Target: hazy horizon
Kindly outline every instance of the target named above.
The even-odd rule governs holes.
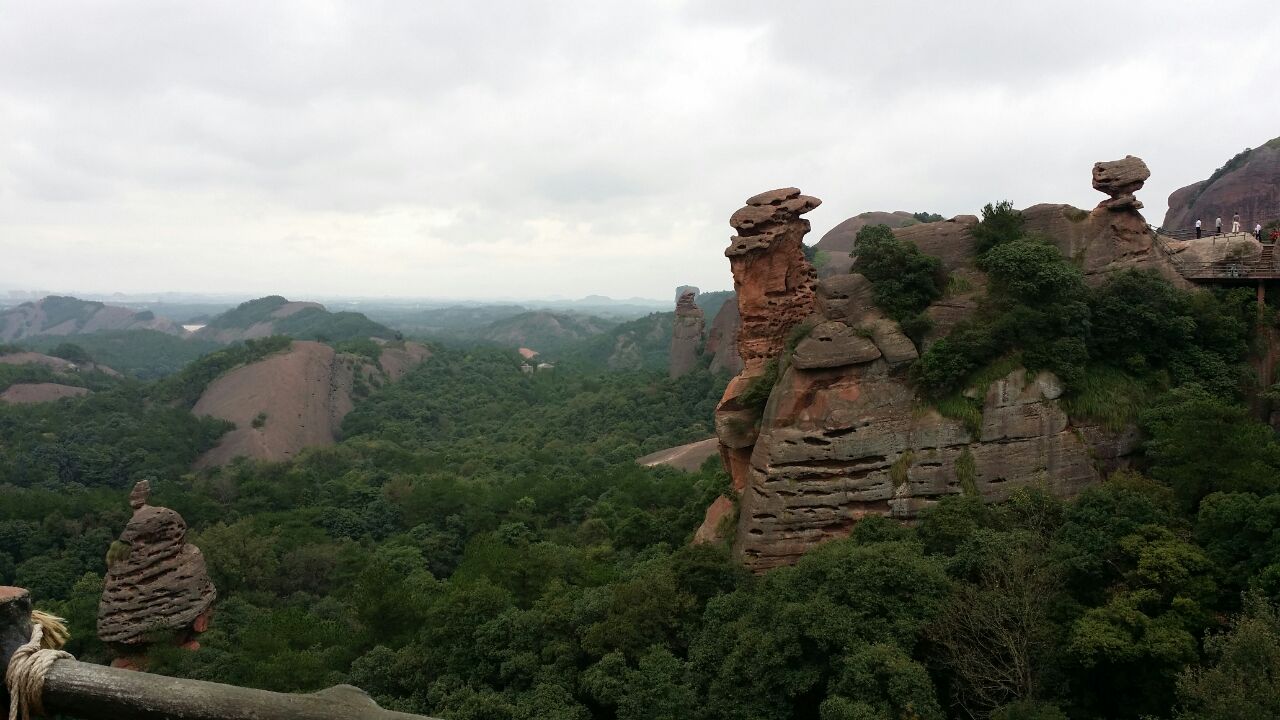
[[[1092,208],[1104,197],[1090,188],[1091,163],[1132,154],[1146,159],[1153,176],[1139,195],[1148,221],[1160,224],[1170,191],[1207,177],[1236,153],[1280,135],[1277,94],[1279,18],[1268,3],[1012,3],[868,5],[738,2],[420,4],[411,2],[159,4],[125,0],[109,3],[5,3],[0,46],[0,292],[46,289],[103,295],[175,292],[245,297],[483,299],[612,297],[665,299],[682,283],[712,290],[732,287],[725,260],[729,216],[749,194],[794,184],[825,203],[812,213],[811,244],[840,221],[869,209],[975,214],[985,202],[1007,198],[1020,207],[1048,201]]]

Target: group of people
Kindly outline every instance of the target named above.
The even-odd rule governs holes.
[[[1242,233],[1241,226],[1240,216],[1237,212],[1233,217],[1231,231],[1233,233]],[[1260,243],[1262,239],[1262,223],[1256,223],[1252,233]],[[1215,235],[1222,235],[1223,222],[1221,217],[1217,217],[1215,221]],[[1195,222],[1195,230],[1197,239],[1202,237],[1202,221],[1198,218]]]

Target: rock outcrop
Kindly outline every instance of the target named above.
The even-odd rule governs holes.
[[[1109,195],[1110,199],[1101,202],[1097,208],[1117,211],[1142,209],[1143,205],[1134,195],[1150,176],[1150,171],[1144,161],[1134,156],[1126,156],[1123,160],[1096,162],[1092,170],[1094,188]]]
[[[909,227],[919,223],[912,213],[901,211],[888,212],[878,211],[867,211],[842,221],[826,233],[815,243],[814,248],[825,255],[825,260],[817,270],[819,277],[826,277],[847,273],[851,270],[852,262],[851,254],[857,234],[862,228],[868,225],[884,224],[893,229]]]
[[[1172,230],[1192,230],[1197,219],[1202,219],[1206,233],[1211,232],[1216,218],[1222,217],[1225,229],[1230,229],[1233,215],[1239,213],[1244,230],[1251,231],[1256,223],[1266,225],[1269,221],[1280,219],[1280,138],[1276,138],[1257,148],[1242,152],[1212,174],[1210,178],[1176,190],[1168,198],[1168,209],[1161,227]]]
[[[967,494],[992,502],[1004,500],[1016,487],[1039,486],[1058,496],[1073,496],[1124,459],[1137,442],[1132,432],[1115,433],[1070,419],[1059,401],[1064,388],[1054,375],[1017,368],[987,386],[970,388],[974,414],[963,420],[945,416],[916,396],[905,375],[921,349],[875,306],[870,283],[859,274],[837,274],[817,282],[779,282],[782,277],[804,278],[807,269],[785,242],[758,242],[745,232],[729,250],[743,319],[739,343],[745,370],[731,382],[715,416],[722,457],[732,477],[738,506],[732,534],[735,553],[756,572],[791,563],[820,542],[847,535],[858,520],[871,514],[910,520],[945,496]],[[1100,283],[1111,273],[1129,268],[1155,268],[1182,282],[1148,230],[1135,194],[1149,173],[1140,159],[1130,158],[1095,166],[1094,184],[1110,197],[1090,213],[1063,205],[1039,205],[1025,211],[1028,230],[1041,233],[1084,268],[1089,283]],[[955,286],[927,311],[935,321],[934,340],[971,315],[987,287],[969,231],[978,218],[965,216],[897,229],[894,234],[941,259]],[[739,214],[770,219],[771,239],[802,234],[807,228],[795,215],[773,214],[756,202],[800,204],[798,191],[789,190],[756,197]],[[702,543],[721,537],[728,512],[721,498],[696,536]],[[779,372],[771,389],[759,386],[770,378],[774,361]],[[755,403],[767,394],[763,410]]]
[[[337,352],[327,344],[310,341],[294,341],[288,350],[231,370],[210,383],[192,409],[193,414],[222,419],[234,423],[236,428],[224,434],[216,446],[197,459],[196,468],[224,465],[237,457],[274,461],[290,459],[306,448],[334,445],[344,417],[353,409],[356,399],[382,383],[394,381],[431,355],[425,346],[413,343],[384,344],[376,364],[364,356]]]
[[[669,376],[673,378],[681,377],[697,368],[702,349],[705,320],[703,312],[696,303],[697,290],[693,289],[682,293],[677,299],[669,358]]]
[[[730,381],[716,411],[716,425],[722,456],[738,490],[745,487],[751,451],[755,441],[760,410],[742,400],[758,380],[766,376],[769,363],[775,360],[783,350],[789,331],[812,313],[815,306],[815,272],[803,253],[803,240],[811,224],[800,216],[817,207],[821,200],[801,194],[797,188],[785,188],[759,194],[748,199],[745,206],[731,215],[730,225],[738,231],[724,252],[730,261],[740,319],[737,341],[738,354],[743,364],[743,370]]]
[[[734,375],[742,371],[743,364],[737,350],[737,340],[740,322],[736,297],[730,301],[724,303],[716,314],[709,329],[704,352],[711,357],[709,368],[712,372],[727,372]]]
[[[73,297],[49,296],[35,302],[29,302],[0,312],[0,342],[9,342],[36,335],[64,336],[110,330],[149,329],[181,336],[186,332],[178,325],[170,320],[155,316],[151,311],[139,311],[95,301],[85,301]]]
[[[199,647],[191,642],[195,634],[206,628],[216,594],[200,550],[186,541],[187,527],[182,517],[172,509],[147,505],[149,483],[144,480],[137,484],[129,497],[133,515],[119,538],[108,553],[108,567],[98,613],[97,632],[100,640],[135,656],[145,651],[145,646],[167,637],[180,644]],[[133,660],[121,664],[137,666]]]
[[[1138,210],[1143,206],[1134,194],[1151,174],[1140,158],[1128,156],[1124,160],[1096,163],[1093,170],[1093,187],[1109,195],[1091,213],[1068,205],[1040,204],[1023,210],[1027,231],[1044,236],[1056,245],[1065,257],[1072,259],[1082,268],[1087,284],[1098,285],[1113,273],[1129,269],[1154,270],[1179,287],[1189,287],[1170,260],[1160,249],[1146,220]]]

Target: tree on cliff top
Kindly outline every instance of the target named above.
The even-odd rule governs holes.
[[[982,208],[982,220],[970,229],[970,233],[974,240],[976,249],[980,256],[1000,244],[1020,238],[1024,235],[1025,219],[1020,210],[1014,209],[1010,201],[1004,200],[993,204],[989,203]]]
[[[909,335],[921,335],[927,328],[927,320],[921,314],[931,303],[941,297],[946,284],[946,277],[939,259],[921,252],[912,242],[899,240],[886,224],[864,226],[857,234],[852,255],[855,259],[852,268],[872,282],[874,301],[886,314],[900,323]]]

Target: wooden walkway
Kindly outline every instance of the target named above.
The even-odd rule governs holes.
[[[1156,243],[1183,277],[1194,282],[1237,283],[1271,280],[1280,280],[1280,267],[1277,267],[1273,244],[1263,243],[1261,254],[1251,258],[1229,258],[1205,263],[1188,261],[1173,252],[1168,245],[1169,241],[1191,239],[1180,233],[1174,235],[1156,232]],[[1220,236],[1224,242],[1236,237],[1251,238],[1252,234],[1238,233]]]

